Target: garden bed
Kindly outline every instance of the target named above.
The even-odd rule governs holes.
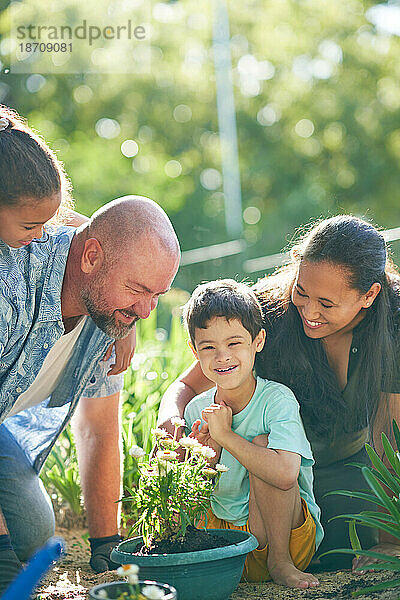
[[[97,575],[92,572],[88,564],[89,552],[87,544],[82,537],[87,531],[75,529],[71,531],[59,529],[58,534],[66,540],[68,548],[68,553],[64,560],[54,567],[41,586],[37,598],[41,600],[87,600],[87,590],[97,584],[120,579],[115,572]],[[348,571],[340,571],[333,573],[325,573],[317,574],[322,584],[318,589],[308,590],[295,590],[282,587],[271,583],[257,584],[240,584],[236,592],[232,595],[231,600],[331,600],[350,600],[352,591],[387,578],[387,574],[373,573],[361,576],[354,576]],[[400,589],[369,594],[358,597],[362,600],[396,600],[400,594]]]

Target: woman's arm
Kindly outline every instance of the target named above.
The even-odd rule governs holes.
[[[174,427],[170,424],[170,419],[175,416],[183,417],[184,410],[189,401],[197,395],[209,389],[214,385],[203,373],[197,360],[174,382],[169,386],[161,401],[158,417],[158,426],[163,427],[172,434],[174,433]]]

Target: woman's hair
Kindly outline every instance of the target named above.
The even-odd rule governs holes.
[[[40,136],[30,129],[17,113],[4,105],[0,105],[0,207],[17,205],[23,199],[35,200],[39,201],[61,191],[62,197],[61,205],[58,215],[62,216],[63,210],[73,208],[73,203],[71,196],[71,185],[66,175],[62,164]]]
[[[239,320],[245,329],[250,333],[253,341],[263,327],[263,318],[262,309],[260,304],[251,288],[244,283],[240,283],[230,279],[223,279],[201,284],[196,287],[189,300],[183,307],[183,319],[189,333],[192,344],[195,346],[195,330],[207,327],[210,320],[215,317],[222,317],[228,320],[235,319]]]
[[[395,365],[396,348],[395,337],[400,301],[400,275],[388,255],[385,240],[381,233],[368,222],[350,215],[340,215],[319,222],[294,245],[290,254],[292,262],[257,283],[254,289],[263,301],[267,333],[267,341],[264,349],[257,358],[256,367],[259,375],[280,381],[293,389],[301,405],[302,415],[307,429],[317,436],[334,437],[336,427],[350,431],[360,430],[375,418],[382,390],[389,391]],[[376,282],[381,283],[381,289],[371,307],[365,310],[365,316],[359,326],[362,333],[362,347],[358,348],[359,366],[355,373],[357,396],[350,405],[346,404],[336,379],[330,367],[320,339],[312,339],[305,335],[298,311],[291,301],[291,294],[301,261],[315,263],[326,262],[341,268],[348,279],[348,284],[362,295]],[[274,332],[268,338],[268,327]]]

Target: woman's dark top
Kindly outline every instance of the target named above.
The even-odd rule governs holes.
[[[349,457],[361,450],[370,437],[369,416],[365,404],[358,395],[357,384],[359,377],[361,348],[368,343],[363,320],[353,330],[353,338],[349,354],[347,385],[341,392],[342,402],[342,409],[338,415],[329,432],[324,435],[316,434],[313,425],[313,420],[318,418],[314,411],[314,418],[306,420],[307,411],[303,409],[302,404],[306,405],[310,387],[303,381],[297,377],[288,381],[287,370],[285,376],[274,358],[274,338],[278,334],[282,312],[272,319],[270,311],[266,310],[265,327],[267,334],[265,349],[256,357],[256,371],[258,376],[285,384],[293,390],[299,402],[306,432],[313,451],[316,467],[323,467]],[[381,390],[387,393],[400,393],[400,370],[396,369],[391,381],[390,389]],[[396,334],[398,359],[396,365],[400,364],[400,335]],[[356,410],[359,417],[357,425],[347,416],[353,414]],[[331,369],[327,360],[323,368]],[[323,400],[321,391],[321,402]]]

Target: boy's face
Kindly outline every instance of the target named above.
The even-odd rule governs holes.
[[[195,353],[199,360],[202,369],[205,375],[218,386],[224,389],[236,389],[253,377],[252,373],[256,352],[260,352],[264,346],[265,332],[262,328],[253,341],[250,333],[245,329],[240,321],[236,319],[228,320],[224,317],[214,317],[207,324],[207,328],[195,328]]]

